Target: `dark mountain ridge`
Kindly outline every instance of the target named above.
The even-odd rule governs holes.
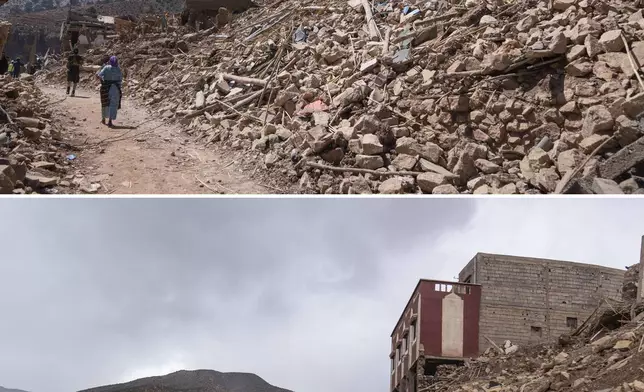
[[[0,392],[26,392],[26,391],[18,389],[5,388],[1,386],[0,387]]]
[[[225,373],[212,370],[203,370],[182,370],[162,376],[147,377],[124,383],[91,388],[78,392],[293,392],[288,390],[271,385],[257,375],[250,373]]]

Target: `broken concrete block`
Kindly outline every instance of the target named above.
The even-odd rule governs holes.
[[[623,148],[609,158],[599,166],[600,177],[614,180],[634,166],[644,162],[644,136],[635,142]]]
[[[620,30],[611,30],[602,34],[599,40],[599,43],[602,47],[605,52],[619,52],[624,50],[624,43],[621,37],[622,31]]]
[[[411,171],[415,166],[418,161],[417,157],[405,154],[398,154],[392,162],[392,164],[397,170],[402,171]]]
[[[589,154],[593,152],[597,148],[605,142],[609,137],[608,135],[593,134],[585,138],[579,143],[579,147],[581,148],[584,153]]]
[[[360,68],[360,72],[363,73],[368,73],[372,71],[373,71],[378,64],[378,60],[379,59],[376,58],[369,60],[361,64]]]
[[[447,179],[443,174],[431,173],[422,173],[417,176],[416,181],[419,187],[424,193],[431,194],[436,187],[442,185],[449,183]]]
[[[362,142],[362,153],[366,155],[374,155],[383,153],[384,148],[379,139],[377,135],[373,134],[366,134],[362,136],[361,144]]]
[[[583,45],[574,45],[568,52],[566,56],[566,59],[568,62],[572,62],[586,55],[587,51],[585,46]]]
[[[613,117],[608,108],[602,105],[596,105],[590,107],[586,112],[582,128],[582,135],[587,137],[593,134],[601,132],[612,131],[614,123]]]
[[[378,188],[379,194],[397,194],[408,193],[413,187],[413,183],[411,183],[409,179],[401,177],[394,177],[386,180],[382,182]]]
[[[569,171],[576,169],[581,163],[584,159],[584,154],[577,149],[571,149],[566,151],[561,152],[557,158],[557,169],[561,175]]]
[[[591,35],[587,35],[584,41],[584,44],[586,51],[587,56],[591,59],[593,59],[599,54],[602,52],[602,46],[597,38]]]
[[[442,184],[444,185],[439,185],[434,188],[432,192],[432,194],[456,194],[460,193],[458,191],[453,185],[449,184]]]
[[[612,180],[600,178],[595,178],[593,181],[592,189],[594,193],[599,194],[622,194],[624,193],[617,183]]]
[[[384,167],[384,161],[381,156],[365,155],[356,155],[356,165],[361,168],[369,169],[373,170],[378,169]]]

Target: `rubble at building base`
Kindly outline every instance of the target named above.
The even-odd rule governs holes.
[[[644,313],[640,313],[636,318],[617,329],[598,333],[572,341],[568,340],[566,345],[541,345],[529,347],[522,347],[508,355],[490,349],[486,355],[466,362],[465,366],[440,365],[435,376],[421,376],[418,387],[418,392],[440,391],[447,392],[501,391],[506,392],[586,391],[621,392],[644,391],[644,374],[641,368],[644,364],[644,355],[642,344],[644,333]]]
[[[305,192],[336,193],[476,193],[532,194],[537,193],[644,193],[644,137],[640,113],[644,110],[644,83],[639,75],[644,59],[644,16],[638,2],[590,0],[468,1],[454,5],[441,1],[388,1],[369,7],[369,2],[334,0],[292,6],[290,1],[278,0],[235,16],[225,25],[195,32],[178,26],[115,42],[94,52],[96,61],[106,53],[119,55],[128,74],[128,91],[154,109],[160,117],[183,122],[188,133],[209,144],[216,143],[230,149],[262,151],[265,166],[286,175]]]

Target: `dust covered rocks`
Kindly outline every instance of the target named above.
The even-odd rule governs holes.
[[[0,194],[57,193],[61,184],[69,164],[70,156],[67,151],[69,146],[62,142],[62,129],[53,121],[41,92],[34,84],[29,76],[16,80],[6,76],[0,76]]]
[[[644,19],[633,3],[577,0],[508,2],[494,1],[469,1],[457,7],[446,1],[371,2],[334,0],[293,7],[292,1],[279,0],[233,15],[228,24],[194,32],[183,27],[154,31],[118,41],[92,53],[97,59],[106,52],[118,54],[127,73],[127,90],[153,108],[159,116],[184,123],[186,132],[210,145],[264,156],[257,158],[264,169],[289,179],[301,192],[328,193],[468,193],[487,194],[590,193],[641,193],[644,164],[644,142],[640,118],[644,108],[644,84],[640,76],[644,53]]]

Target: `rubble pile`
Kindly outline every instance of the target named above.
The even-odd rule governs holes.
[[[627,269],[622,289],[622,296],[625,301],[635,301],[637,298],[638,285],[640,270],[640,263],[627,267]]]
[[[640,73],[644,60],[644,15],[639,2],[594,0],[467,0],[458,3],[439,0],[385,0],[372,3],[364,0],[304,2],[278,0],[236,15],[221,11],[214,27],[196,32],[177,26],[125,38],[89,53],[88,59],[96,64],[106,53],[118,55],[127,74],[127,90],[165,118],[183,122],[188,133],[206,142],[261,155],[266,168],[285,174],[305,192],[334,193],[532,194],[541,193],[644,193],[644,140],[643,136],[644,86]]]
[[[644,364],[644,352],[642,352],[642,339],[644,335],[644,313],[640,313],[637,317],[616,329],[602,328],[600,332],[571,341],[569,337],[560,340],[560,344],[531,346],[510,350],[510,354],[506,354],[509,347],[517,347],[508,341],[501,347],[489,349],[486,354],[469,362],[465,366],[439,365],[435,376],[425,376],[418,391],[431,392],[435,391],[448,392],[498,391],[527,392],[565,391],[639,392],[644,390],[644,375],[641,368]]]
[[[35,86],[30,76],[16,80],[6,76],[0,76],[0,194],[50,193],[57,192],[54,187],[60,184],[68,166],[69,156],[63,151],[70,147],[62,142],[62,129],[53,121],[40,90]]]

